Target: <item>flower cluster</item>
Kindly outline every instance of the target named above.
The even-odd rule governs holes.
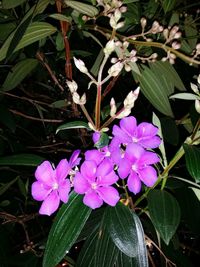
[[[79,169],[78,166],[81,160],[79,157],[80,150],[76,150],[72,155],[69,162],[65,159],[61,160],[57,167],[53,169],[49,162],[45,161],[37,167],[35,174],[37,181],[32,184],[32,195],[35,200],[43,201],[39,213],[42,214],[50,215],[57,210],[61,201],[65,203],[68,201],[68,196],[72,186],[77,194],[84,194],[83,203],[93,209],[101,207],[105,203],[111,206],[115,206],[120,198],[119,193],[115,187],[117,181],[127,178],[127,186],[130,191],[136,194],[141,191],[142,183],[149,187],[153,186],[157,179],[157,173],[155,169],[152,165],[159,162],[159,158],[156,153],[148,150],[158,147],[161,141],[157,135],[158,129],[150,123],[143,122],[138,125],[135,117],[129,116],[120,120],[119,126],[114,125],[112,133],[113,137],[110,144],[102,148],[89,150],[84,153],[85,158]],[[100,131],[93,134],[93,140],[96,144],[101,137]]]

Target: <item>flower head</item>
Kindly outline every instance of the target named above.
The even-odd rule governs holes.
[[[159,137],[157,136],[158,130],[158,128],[154,126],[150,123],[143,122],[141,123],[137,126],[137,122],[135,118],[136,117],[130,116],[125,118],[121,119],[120,123],[120,127],[114,124],[113,131],[114,138],[112,139],[116,142],[114,139],[116,138],[123,144],[136,143],[144,147],[145,148],[155,148],[159,146],[161,141]]]
[[[50,215],[55,212],[58,208],[61,201],[65,203],[68,201],[68,195],[70,191],[70,180],[65,178],[70,174],[71,169],[75,166],[80,163],[80,158],[78,158],[80,151],[76,150],[72,155],[69,162],[65,159],[61,160],[56,168],[54,169],[49,161],[45,161],[36,168],[35,177],[37,181],[32,184],[32,195],[34,199],[39,201],[43,201],[43,202],[39,211],[40,214]]]
[[[124,179],[128,176],[127,184],[130,191],[136,194],[141,190],[141,186],[142,182],[147,186],[150,187],[154,185],[157,179],[157,173],[155,169],[151,166],[149,165],[159,162],[159,158],[155,153],[147,151],[142,147],[140,145],[134,144],[128,144],[124,155],[119,162],[119,166],[118,171],[120,178]]]
[[[118,176],[114,173],[112,162],[108,158],[101,160],[99,155],[99,157],[97,161],[92,160],[86,160],[82,165],[79,172],[77,172],[74,178],[74,189],[76,193],[81,194],[85,194],[83,200],[84,204],[88,206],[93,209],[98,208],[103,205],[103,202],[107,203],[108,205],[115,206],[120,199],[118,191],[112,186],[118,180]],[[98,153],[94,152],[94,159]],[[89,155],[91,158],[91,151]]]

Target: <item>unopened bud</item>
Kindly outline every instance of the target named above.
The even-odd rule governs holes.
[[[196,111],[200,114],[200,100],[196,99],[195,102],[195,107]]]
[[[88,69],[86,68],[85,64],[82,60],[78,59],[77,59],[74,57],[73,57],[75,65],[79,70],[80,71],[83,73],[88,73]]]
[[[147,23],[147,22],[146,18],[142,17],[140,21],[142,28],[146,28],[145,27]]]
[[[121,71],[123,67],[123,64],[120,62],[118,62],[116,63],[110,67],[109,71],[108,69],[108,74],[111,76],[116,77]]]
[[[110,105],[110,109],[111,107],[110,112],[110,116],[113,117],[114,117],[114,116],[116,113],[117,109],[114,98],[111,98]]]
[[[129,93],[125,99],[124,102],[124,107],[126,110],[126,108],[130,109],[133,108],[135,102],[138,97],[140,89],[140,87],[139,87],[134,91],[129,92]]]
[[[114,17],[116,22],[118,22],[119,21],[121,17],[121,13],[119,9],[116,9],[114,13]]]
[[[192,83],[190,83],[191,89],[192,89],[194,93],[199,94],[198,86]]]
[[[199,73],[197,80],[198,84],[200,84],[200,75]]]
[[[104,49],[104,51],[105,55],[109,56],[114,50],[115,48],[115,44],[114,40],[109,40],[111,41],[108,41]]]
[[[116,116],[117,119],[121,119],[128,116],[131,112],[131,109],[125,109],[121,112],[120,113],[120,114]]]
[[[86,97],[85,93],[83,94],[81,98],[80,99],[80,95],[76,92],[74,94],[73,92],[72,98],[74,102],[75,103],[79,105],[84,105],[86,102]]]
[[[73,80],[74,81],[66,81],[67,85],[68,86],[71,93],[73,93],[77,91],[78,87],[77,83]]]
[[[175,41],[172,43],[172,48],[177,50],[178,49],[181,47],[181,44]]]

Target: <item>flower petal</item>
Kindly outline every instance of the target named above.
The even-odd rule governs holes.
[[[157,180],[157,173],[155,169],[151,166],[150,166],[143,168],[144,169],[138,171],[140,178],[146,186],[151,187],[154,185]]]
[[[130,136],[125,132],[122,130],[121,129],[121,128],[116,125],[114,125],[113,128],[112,134],[120,140],[120,142],[126,144],[132,142],[132,140]]]
[[[138,166],[139,165],[148,165],[158,163],[160,160],[156,153],[147,151],[145,151],[142,155],[140,159],[139,160]]]
[[[80,163],[81,158],[78,158],[79,155],[81,151],[79,150],[75,150],[71,156],[69,160],[69,164],[71,168],[75,167],[76,166]]]
[[[54,191],[52,191],[49,195],[43,202],[39,211],[40,214],[47,215],[49,216],[57,210],[59,206],[60,200],[59,195],[58,197],[58,193],[55,189]]]
[[[161,141],[160,137],[156,136],[152,137],[148,137],[142,138],[139,140],[139,144],[143,146],[145,148],[156,148],[160,145]]]
[[[92,136],[92,141],[93,139],[94,144],[98,142],[101,136],[101,133],[96,131],[97,132],[94,132]]]
[[[85,158],[88,162],[88,160],[91,161],[89,160],[95,161],[96,165],[99,165],[102,160],[103,160],[104,156],[105,155],[96,149],[92,149],[94,150],[89,150],[85,152]]]
[[[38,201],[42,201],[49,195],[52,190],[52,188],[47,186],[43,186],[45,185],[41,182],[37,181],[33,183],[31,189],[31,193],[34,199]]]
[[[111,185],[117,182],[118,178],[119,179],[115,172],[112,170],[108,175],[104,176],[103,175],[100,179],[98,176],[98,185],[101,186],[106,186]]]
[[[86,194],[85,195],[83,199],[83,203],[93,209],[99,208],[101,205],[102,207],[103,201],[94,190],[92,190]]]
[[[110,173],[113,169],[113,164],[112,164],[110,159],[104,159],[97,168],[96,175],[97,177],[102,176],[102,177]]]
[[[138,174],[132,171],[129,176],[127,182],[128,189],[135,194],[139,193],[141,189],[141,181],[138,175],[136,175]]]
[[[68,200],[69,196],[68,197],[70,190],[70,182],[68,178],[67,180],[65,180],[61,183],[59,185],[58,191],[61,202],[62,200],[65,204]]]
[[[74,178],[74,191],[79,194],[83,194],[87,192],[91,187],[87,180],[88,179],[86,179],[82,176],[80,172],[77,172]]]
[[[120,177],[121,178],[123,179],[127,177],[129,173],[131,168],[131,164],[128,160],[124,159],[123,158],[120,162],[118,170],[118,173]]]
[[[35,174],[36,179],[41,182],[49,186],[53,185],[54,184],[56,180],[55,179],[55,170],[53,170],[52,166],[49,161],[45,161],[37,167]]]
[[[140,158],[145,151],[144,148],[143,149],[140,145],[133,143],[131,144],[129,144],[127,145],[125,155],[126,159],[130,160],[131,162],[135,162],[136,160]]]
[[[139,124],[137,128],[137,134],[138,138],[150,136],[152,137],[156,135],[158,132],[158,128],[154,126],[154,125],[150,123],[143,122]]]
[[[116,164],[118,165],[120,162],[122,158],[122,153],[125,153],[121,151],[123,150],[122,149],[118,147],[117,149],[116,147],[116,149],[112,151],[111,156],[112,161]]]
[[[134,136],[135,130],[136,130],[137,122],[135,118],[136,117],[130,116],[128,117],[124,117],[126,118],[121,119],[120,124],[121,129],[126,132],[129,136]]]
[[[97,193],[98,191],[99,196],[103,199],[103,201],[111,206],[115,206],[119,200],[120,198],[118,191],[113,187],[112,186],[108,186],[106,187],[102,187],[98,188]]]
[[[96,177],[96,171],[97,167],[95,161],[90,160],[86,160],[81,166],[81,173],[84,178],[91,181],[94,181]]]
[[[64,159],[60,161],[56,168],[56,176],[58,183],[62,182],[67,176],[69,173],[70,169],[71,169],[69,164],[67,160],[65,159]]]

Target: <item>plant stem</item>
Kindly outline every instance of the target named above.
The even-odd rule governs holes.
[[[84,114],[88,121],[88,123],[89,121],[94,128],[95,128],[95,127],[94,123],[87,110],[85,107],[85,105],[80,105],[81,108]]]

